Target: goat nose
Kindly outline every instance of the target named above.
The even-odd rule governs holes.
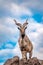
[[[24,38],[25,34],[22,34],[22,38]]]

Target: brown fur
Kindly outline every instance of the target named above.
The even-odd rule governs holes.
[[[17,26],[19,26],[19,28],[18,28],[20,31],[20,36],[19,40],[18,40],[21,51],[23,60],[26,60],[27,58],[27,52],[29,52],[29,58],[33,57],[32,56],[33,45],[32,44],[28,37],[25,33],[25,29],[27,28],[27,23],[28,25],[27,19],[26,21],[22,26],[21,24],[16,22],[16,20],[14,20]]]

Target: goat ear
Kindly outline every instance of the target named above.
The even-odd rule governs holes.
[[[16,23],[18,22],[14,19],[16,25],[21,27],[21,24],[20,23]]]
[[[24,28],[28,23],[28,21],[27,23],[28,18],[25,23],[23,24]]]
[[[27,27],[24,28],[27,29]]]

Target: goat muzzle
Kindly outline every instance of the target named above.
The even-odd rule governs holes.
[[[25,35],[25,34],[20,35],[22,36],[23,39]]]

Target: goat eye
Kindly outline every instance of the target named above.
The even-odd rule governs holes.
[[[19,26],[18,29],[20,29]]]
[[[17,28],[20,30],[21,30],[19,27]]]

